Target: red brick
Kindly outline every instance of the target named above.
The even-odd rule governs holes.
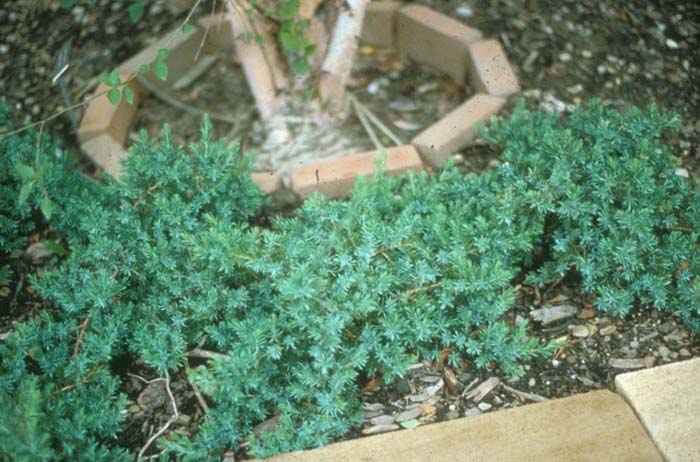
[[[402,3],[395,1],[376,1],[370,3],[366,9],[361,38],[361,42],[365,44],[388,48],[393,48],[395,45],[396,23],[396,14]]]
[[[467,71],[467,44],[480,40],[482,36],[481,32],[447,16],[420,5],[410,5],[399,10],[397,16],[397,39],[398,51],[406,55],[420,63],[428,65],[444,72],[460,83],[465,82]]]
[[[496,40],[484,40],[473,43],[468,46],[468,69],[470,84],[475,91],[486,93],[495,96],[506,96],[520,91],[520,87],[516,76],[500,43]]]
[[[253,181],[258,185],[263,192],[269,194],[278,190],[282,187],[281,175],[276,172],[254,172],[252,176]]]
[[[132,105],[123,99],[116,105],[112,104],[108,99],[106,93],[110,88],[102,83],[98,86],[83,116],[78,132],[79,143],[83,143],[102,134],[107,134],[120,144],[126,140],[129,128],[134,119],[140,100],[139,87],[134,79],[127,84],[134,93],[134,99]],[[128,80],[128,74],[120,74],[121,82]]]
[[[483,124],[500,110],[505,103],[505,99],[482,94],[477,94],[463,103],[437,122],[429,127],[419,134],[412,140],[412,144],[418,149],[424,162],[434,167],[440,167],[445,163],[450,155],[469,145],[476,138],[475,123]]]
[[[307,198],[317,191],[329,198],[343,198],[351,191],[357,177],[371,175],[375,169],[375,161],[381,157],[381,151],[371,151],[344,157],[328,159],[306,164],[293,168],[291,172],[292,186],[293,191],[303,198]],[[414,147],[410,145],[405,145],[386,149],[387,153],[385,167],[388,174],[394,175],[410,171],[419,171],[423,168],[420,158]]]
[[[122,143],[118,142],[107,133],[102,133],[82,143],[81,148],[86,155],[105,171],[117,180],[122,170],[121,161],[127,157],[128,153]]]
[[[120,71],[128,73],[136,73],[142,64],[151,64],[157,56],[159,50],[167,48],[171,51],[166,61],[168,69],[167,79],[163,82],[151,71],[143,75],[149,82],[160,87],[169,87],[189,71],[192,66],[203,39],[203,31],[197,24],[187,35],[179,28],[166,34],[133,57],[119,66]]]

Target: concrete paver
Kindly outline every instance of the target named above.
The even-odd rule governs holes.
[[[700,461],[700,358],[689,360],[644,370],[617,375],[615,385],[618,392],[622,394],[635,411],[666,460],[670,462],[685,462]]]
[[[631,409],[618,394],[605,390],[520,407],[512,409],[423,426],[413,430],[405,430],[333,444],[320,449],[277,456],[267,461],[308,462],[438,462],[442,461],[487,462],[600,462],[604,461],[627,462],[662,462],[662,458]]]

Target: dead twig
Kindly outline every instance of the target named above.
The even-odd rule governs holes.
[[[79,333],[75,344],[73,350],[72,356],[74,357],[78,354],[79,350],[81,344],[86,330],[89,324],[91,319],[91,317],[89,314],[85,319],[79,326]]]
[[[188,356],[200,358],[204,359],[221,360],[227,359],[228,355],[199,348],[194,348],[188,352]]]
[[[503,384],[502,386],[504,390],[505,390],[512,394],[517,398],[522,401],[527,401],[540,402],[548,400],[547,398],[533,393],[523,392]]]
[[[374,130],[369,123],[365,114],[359,106],[356,99],[350,99],[354,110],[363,127],[369,136],[372,142],[377,150],[382,150],[384,147],[379,140]]]
[[[401,294],[403,296],[410,296],[416,293],[424,291],[429,291],[441,286],[441,283],[437,282],[438,283],[435,283],[420,287],[417,287],[406,291]]]
[[[194,392],[196,398],[199,404],[202,408],[205,413],[209,411],[209,407],[206,402],[202,395],[200,390],[196,383],[190,380],[189,382]],[[185,364],[186,368],[190,369],[189,363],[186,359]]]
[[[137,460],[143,459],[143,455],[154,441],[159,437],[163,435],[174,422],[176,422],[179,417],[179,413],[175,399],[170,387],[170,377],[167,371],[165,371],[165,387],[171,402],[173,413],[166,423],[154,434],[152,435],[140,450],[137,456]]]

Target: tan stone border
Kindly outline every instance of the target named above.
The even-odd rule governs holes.
[[[421,132],[407,145],[387,149],[386,169],[389,174],[396,174],[411,170],[420,171],[426,164],[433,168],[441,167],[450,155],[474,142],[476,136],[474,125],[486,122],[503,107],[506,97],[520,90],[517,79],[499,42],[495,40],[484,40],[480,31],[424,6],[390,1],[375,1],[368,6],[361,39],[371,45],[394,48],[403,56],[441,71],[460,83],[469,83],[477,93],[441,119]],[[150,74],[143,76],[152,85],[169,88],[191,70],[194,57],[197,53],[218,49],[233,53],[233,35],[228,21],[216,15],[202,18],[188,34],[178,30],[169,33],[119,66],[123,78],[136,72],[140,65],[152,62],[160,48],[169,48],[167,81],[160,81]],[[78,138],[82,149],[98,166],[117,178],[121,171],[120,160],[128,155],[125,145],[129,128],[135,117],[141,95],[147,91],[136,79],[129,83],[136,96],[132,106],[122,100],[117,106],[111,104],[105,95],[94,98],[88,106],[78,131]],[[311,162],[292,169],[290,177],[290,189],[304,199],[317,190],[328,197],[338,198],[347,196],[357,176],[371,174],[379,151],[373,151]],[[258,172],[252,175],[254,180],[267,194],[284,188],[284,183],[277,173]],[[109,88],[100,84],[95,94],[103,93]]]
[[[407,429],[334,443],[317,449],[280,455],[264,460],[270,462],[466,462],[662,462],[663,459],[632,410],[619,395],[607,390],[601,390],[485,414],[424,425],[414,429]]]

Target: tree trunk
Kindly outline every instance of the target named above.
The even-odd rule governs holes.
[[[331,110],[341,110],[344,103],[345,89],[350,77],[364,18],[366,8],[370,0],[345,0],[346,5],[339,13],[333,32],[330,44],[322,67],[319,85],[319,95],[322,101],[328,104]]]

